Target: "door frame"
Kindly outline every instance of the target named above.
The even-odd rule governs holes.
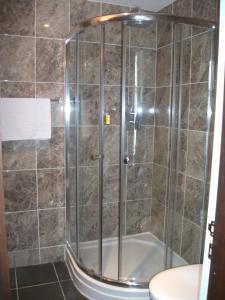
[[[218,158],[225,156],[225,148],[221,147],[222,133],[225,133],[225,128],[224,124],[225,120],[225,98],[224,94],[225,86],[224,88],[225,78],[225,38],[224,40],[225,32],[225,0],[220,0],[220,12],[219,35],[218,69],[217,70],[216,97],[215,123],[214,128],[214,136],[213,149],[212,162],[211,173],[210,188],[209,197],[208,212],[204,253],[203,267],[200,290],[200,300],[206,300],[208,293],[208,289],[214,276],[212,278],[212,273],[210,273],[211,265],[211,260],[209,257],[209,249],[213,242],[213,238],[208,230],[208,226],[212,221],[217,222],[216,216],[217,200],[218,202],[218,208],[221,201],[223,200],[221,196],[222,196],[221,189],[225,191],[224,184],[219,180],[221,175],[220,168],[220,163],[223,163],[223,160]],[[223,136],[223,142],[225,145],[225,139]],[[215,300],[211,298],[208,298],[208,300]]]

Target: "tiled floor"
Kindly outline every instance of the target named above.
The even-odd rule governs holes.
[[[10,270],[10,275],[12,295],[12,300],[88,300],[80,294],[74,286],[71,280],[68,272],[64,263],[62,262],[52,264],[46,264],[35,266],[22,267],[20,268]]]

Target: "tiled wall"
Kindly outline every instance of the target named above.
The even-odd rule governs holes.
[[[201,223],[205,221],[207,205],[204,201],[204,172],[206,161],[205,153],[207,122],[208,78],[208,64],[210,56],[210,33],[196,27],[185,26],[183,29],[183,53],[182,92],[181,138],[179,169],[178,184],[178,191],[177,212],[175,216],[174,250],[190,263],[198,263],[200,260],[201,246]],[[168,113],[170,99],[171,95],[170,91],[172,73],[171,68],[172,59],[171,56],[171,44],[173,32],[170,24],[166,23],[159,24],[157,30],[157,68],[156,83],[155,122],[153,182],[153,195],[151,219],[151,231],[163,241],[165,240],[166,230],[166,226],[165,217],[167,212],[165,199],[167,183],[166,177],[168,164],[168,146],[169,142]],[[211,20],[217,20],[216,12],[217,10],[216,1],[179,0],[162,10],[163,13],[192,17],[205,18]],[[208,183],[206,186],[206,202],[207,202]],[[211,156],[209,152],[209,161]]]

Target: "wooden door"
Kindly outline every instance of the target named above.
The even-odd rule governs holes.
[[[221,147],[220,167],[219,176],[218,193],[216,215],[215,222],[214,235],[212,247],[212,257],[210,273],[208,295],[208,300],[225,300],[225,93],[224,91],[223,112],[222,134]]]
[[[5,220],[5,212],[4,195],[3,190],[2,161],[2,153],[1,140],[0,143],[0,279],[2,282],[2,286],[3,290],[2,293],[4,298],[2,299],[7,300],[11,300],[10,293],[9,272],[8,266],[8,262],[7,241],[6,237]]]

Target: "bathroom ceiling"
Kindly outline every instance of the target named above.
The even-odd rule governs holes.
[[[173,2],[175,2],[175,0],[174,1],[172,0],[102,0],[104,1],[98,0],[91,0],[89,1],[96,2],[101,2],[118,5],[124,6],[139,7],[143,9],[144,9],[156,12],[167,6]]]

